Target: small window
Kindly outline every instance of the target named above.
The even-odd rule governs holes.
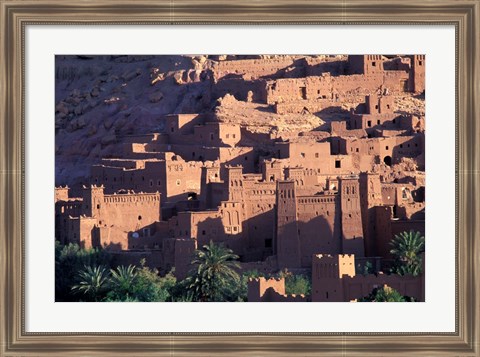
[[[356,152],[359,152],[359,148],[356,148]]]
[[[377,125],[380,125],[380,120],[377,120]]]
[[[385,149],[388,150],[389,150],[389,146],[386,146]]]
[[[142,216],[140,214],[138,217],[138,220],[142,220]]]
[[[367,126],[370,127],[372,126],[372,123],[370,119],[368,122],[367,120]]]
[[[319,153],[315,153],[315,158],[319,158]]]
[[[97,204],[96,208],[97,206],[97,209],[100,209],[100,204]]]
[[[341,168],[341,161],[339,160],[335,160],[335,168]]]
[[[180,186],[181,182],[181,180],[179,179],[176,180],[176,185],[179,186]]]
[[[265,239],[265,248],[271,248],[272,246],[272,239]]]
[[[302,158],[305,158],[305,153],[302,153],[300,154]]]
[[[400,144],[400,148],[403,148],[403,144]]]
[[[372,66],[375,67],[376,67],[376,62],[372,62]],[[327,295],[327,297],[328,297],[328,296]]]
[[[423,61],[419,61],[419,65],[422,66],[423,65]]]
[[[204,230],[202,230],[202,235],[206,235],[206,231]]]
[[[172,126],[171,128],[171,132],[173,133],[174,132],[174,128]]]
[[[212,140],[213,142],[214,138],[214,134],[212,133],[210,133],[210,140]]]
[[[232,134],[233,139],[237,138],[236,137],[236,135],[234,134]]]

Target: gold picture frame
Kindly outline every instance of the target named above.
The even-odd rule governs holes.
[[[419,1],[415,0],[360,0],[356,1],[318,0],[265,0],[248,3],[204,0],[199,1],[177,0],[166,1],[132,0],[121,2],[106,0],[88,0],[76,3],[59,0],[0,0],[0,94],[0,304],[0,356],[131,355],[154,356],[204,356],[208,355],[257,356],[300,355],[304,356],[333,355],[343,356],[404,355],[480,355],[480,279],[478,279],[480,250],[480,226],[477,222],[480,212],[479,196],[480,130],[480,0]],[[30,333],[25,331],[24,281],[25,277],[24,179],[25,175],[24,150],[25,141],[24,60],[25,26],[48,24],[221,24],[330,24],[334,25],[351,24],[385,25],[392,24],[415,25],[453,25],[456,29],[456,114],[457,118],[456,187],[456,233],[457,239],[456,270],[456,331],[451,333],[177,333]]]

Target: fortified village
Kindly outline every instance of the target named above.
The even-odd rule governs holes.
[[[137,121],[138,131],[127,129],[128,103],[122,103],[122,88],[141,80],[139,71],[114,78],[104,78],[86,94],[76,90],[56,104],[57,135],[83,131],[88,138],[99,135],[87,161],[77,164],[87,166],[80,177],[69,177],[58,171],[55,192],[56,239],[64,244],[73,242],[85,247],[100,247],[110,250],[119,264],[138,264],[141,258],[164,274],[172,270],[179,280],[186,277],[194,250],[212,241],[222,243],[239,255],[242,268],[270,272],[284,270],[308,272],[312,277],[312,296],[286,295],[283,280],[258,278],[249,282],[248,301],[351,301],[366,295],[375,287],[387,284],[402,293],[424,302],[423,275],[416,277],[383,274],[392,262],[389,243],[397,233],[413,230],[425,233],[425,125],[424,110],[425,56],[348,55],[343,56],[189,56],[190,68],[168,71],[152,66],[148,72],[149,102],[151,107],[173,100],[181,101],[170,114],[136,113],[150,122],[148,128]],[[97,106],[105,108],[101,131],[84,121],[82,115]],[[113,56],[102,60],[116,63],[130,60],[128,56]],[[358,274],[367,263],[374,267],[374,274]],[[113,95],[102,89],[112,83],[119,87]],[[57,76],[73,75],[65,68],[57,68]],[[155,58],[136,58],[138,62],[149,60],[148,65],[155,64]],[[61,142],[57,147],[57,156],[62,155]],[[65,59],[88,62],[89,58]],[[118,118],[112,123],[109,114]]]

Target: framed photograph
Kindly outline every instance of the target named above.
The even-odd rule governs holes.
[[[224,355],[470,355],[479,355],[478,224],[478,96],[480,45],[479,0],[430,2],[356,1],[349,3],[268,1],[247,5],[218,2],[89,2],[77,5],[41,0],[34,4],[17,1],[1,1],[1,135],[0,217],[1,355]]]

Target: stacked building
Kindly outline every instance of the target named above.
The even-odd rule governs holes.
[[[400,96],[411,96],[423,93],[425,57],[420,56],[389,57],[368,55],[316,58],[309,57],[220,61],[212,66],[202,78],[211,81],[209,97],[215,99],[232,92],[238,100],[266,104],[277,114],[288,116],[292,113],[318,113],[346,102],[357,103],[339,119],[328,122],[326,126],[314,131],[298,133],[287,138],[260,135],[239,124],[222,122],[213,111],[195,114],[172,114],[157,117],[163,129],[156,133],[125,136],[117,140],[118,157],[104,159],[92,166],[90,181],[80,189],[55,188],[56,239],[63,243],[75,242],[84,247],[100,247],[110,250],[119,263],[138,263],[141,257],[164,274],[174,268],[176,276],[181,280],[187,275],[193,251],[211,241],[223,244],[240,256],[242,268],[273,272],[286,268],[293,271],[311,271],[313,279],[312,301],[349,301],[361,296],[366,288],[355,289],[343,280],[356,281],[355,272],[369,262],[380,272],[391,260],[389,242],[398,233],[411,230],[424,232],[425,199],[424,194],[424,118],[395,111],[395,100]],[[337,268],[346,262],[353,266],[345,273]],[[327,273],[323,264],[328,264],[339,272]],[[336,284],[346,291],[334,296],[328,289],[340,290]],[[317,282],[322,278],[330,279],[330,285]],[[305,297],[297,297],[286,301],[305,301]]]

